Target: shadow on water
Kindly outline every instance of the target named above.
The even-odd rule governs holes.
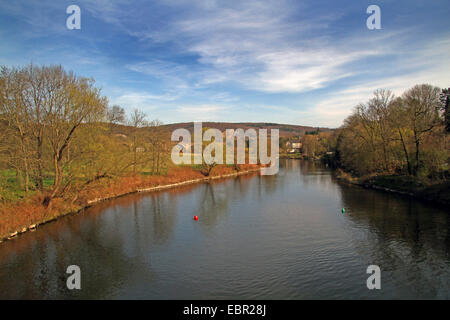
[[[406,196],[391,194],[380,191],[366,190],[365,188],[342,185],[342,197],[343,205],[346,209],[346,215],[352,223],[354,228],[366,230],[365,237],[356,246],[359,252],[368,252],[366,264],[374,264],[379,265],[386,277],[390,277],[395,284],[402,289],[391,297],[398,298],[435,298],[450,299],[450,214],[437,207],[418,201]]]

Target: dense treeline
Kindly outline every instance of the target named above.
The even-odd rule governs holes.
[[[343,126],[334,133],[330,150],[334,152],[333,159],[328,159],[336,165],[359,176],[373,174],[396,174],[435,179],[443,179],[448,178],[449,172],[450,140],[449,129],[449,90],[443,90],[423,83],[408,90],[400,97],[395,97],[390,90],[377,90],[368,102],[358,105],[353,112],[345,121]]]
[[[127,119],[124,109],[119,106],[108,107],[108,101],[95,86],[94,80],[77,76],[71,72],[67,72],[60,66],[41,66],[30,65],[22,68],[14,68],[2,67],[0,74],[0,156],[0,198],[12,198],[6,191],[9,178],[22,192],[39,191],[45,194],[44,204],[48,204],[52,199],[59,197],[76,197],[78,192],[97,180],[138,173],[160,174],[164,170],[167,160],[167,135],[163,130],[159,121],[148,122],[144,113],[136,109]]]

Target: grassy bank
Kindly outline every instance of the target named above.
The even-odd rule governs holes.
[[[380,175],[364,177],[355,177],[339,169],[338,168],[336,176],[339,180],[369,188],[411,196],[418,199],[424,200],[438,204],[445,205],[450,204],[450,181],[445,181],[433,182],[411,176],[403,175]]]
[[[304,158],[303,154],[299,153],[281,153],[279,157],[281,158],[279,159],[302,159]]]
[[[0,242],[33,228],[38,225],[51,221],[61,216],[79,211],[94,204],[94,203],[132,193],[139,192],[157,190],[170,187],[175,187],[184,184],[205,181],[218,178],[247,173],[259,170],[258,165],[241,165],[239,171],[234,170],[232,166],[220,165],[214,168],[209,176],[205,177],[198,169],[188,166],[183,166],[170,168],[166,175],[154,176],[137,175],[99,181],[91,185],[77,194],[75,198],[58,198],[53,200],[50,206],[46,207],[42,205],[44,194],[34,194],[30,197],[15,201],[11,201],[0,203]]]

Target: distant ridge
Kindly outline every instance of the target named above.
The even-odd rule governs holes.
[[[269,123],[258,122],[254,123],[248,122],[233,123],[229,122],[202,122],[203,127],[215,128],[223,132],[227,129],[236,129],[241,128],[245,130],[250,128],[259,129],[279,129],[280,137],[284,137],[303,136],[307,132],[316,131],[318,128],[320,132],[333,131],[333,129],[321,127],[317,127],[285,124]],[[193,122],[184,122],[182,123],[176,123],[163,125],[167,130],[171,131],[175,130],[179,128],[183,128],[193,132],[194,125]]]

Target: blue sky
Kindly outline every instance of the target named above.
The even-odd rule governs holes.
[[[158,119],[166,123],[193,121],[271,122],[305,125],[337,127],[358,103],[366,101],[374,90],[381,88],[391,89],[398,95],[415,84],[428,83],[441,87],[450,87],[450,4],[448,0],[419,1],[414,0],[380,1],[324,1],[318,0],[296,1],[223,1],[201,0],[129,1],[122,0],[70,1],[47,0],[33,1],[14,1],[0,0],[0,64],[9,66],[30,64],[60,64],[82,76],[94,77],[111,104],[118,104],[129,110],[136,108],[144,110],[151,119]],[[366,9],[371,3],[381,7],[381,30],[368,30],[366,26]],[[81,8],[81,30],[67,30],[66,25],[66,8],[73,3]]]

